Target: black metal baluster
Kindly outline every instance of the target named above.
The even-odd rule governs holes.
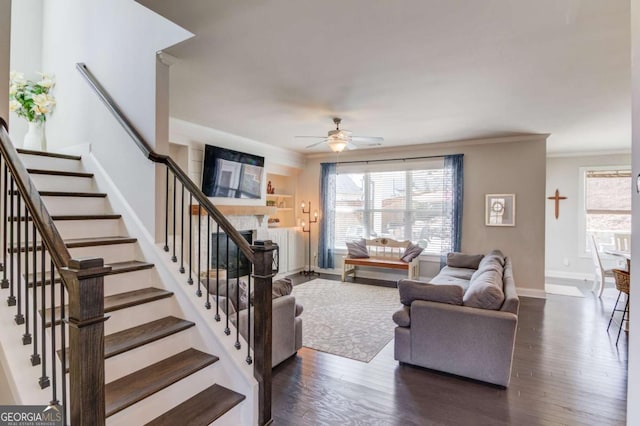
[[[0,282],[0,288],[4,289],[9,288],[9,282],[7,278],[7,271],[8,267],[7,262],[7,233],[8,235],[7,227],[13,226],[12,222],[9,221],[9,216],[7,211],[8,203],[7,205],[8,176],[6,160],[3,164],[3,183],[2,187],[3,193],[3,206],[2,204],[3,212],[2,216],[3,220],[3,236],[2,240],[3,246],[3,270],[2,279]]]
[[[32,259],[33,263],[32,296],[33,304],[32,308],[33,322],[33,352],[31,356],[31,360],[32,366],[40,365],[41,360],[38,351],[38,347],[37,308],[37,237],[37,231],[35,221],[32,221],[33,249],[33,255]]]
[[[236,263],[235,267],[236,275],[236,341],[234,347],[239,350],[242,347],[239,341],[240,325],[240,281],[239,250],[239,246],[236,244],[234,244],[236,248]],[[226,238],[229,239],[229,236]]]
[[[192,225],[193,227],[192,220],[193,215],[191,209],[193,201],[191,191],[189,194],[188,216],[189,218],[189,248],[188,252],[189,256],[189,276],[187,281],[189,285],[193,285],[192,270],[193,270],[192,253]]]
[[[46,341],[45,337],[46,321],[45,313],[46,307],[46,256],[44,242],[42,240],[41,247],[42,251],[41,256],[41,305],[42,309],[41,320],[41,337],[42,367],[41,376],[39,380],[39,384],[42,390],[50,385],[49,377],[47,375],[46,360],[47,362],[46,351]],[[50,285],[53,286],[53,281]]]
[[[173,254],[171,259],[173,262],[177,262],[176,251],[176,185],[177,179],[176,181],[176,176],[174,173],[173,180]]]
[[[168,218],[169,210],[169,198],[168,200],[169,194],[169,168],[167,165],[166,170],[166,176],[165,199],[165,242],[164,251],[167,252],[169,251],[168,242],[168,226],[169,216]]]
[[[229,312],[229,301],[230,297],[229,286],[229,277],[230,273],[229,266],[229,240],[227,235],[226,242],[226,259],[225,263],[226,271],[225,269],[226,291],[226,327],[224,331],[226,335],[230,335],[229,320],[230,315]],[[220,238],[220,234],[218,234],[218,239]],[[219,266],[219,261],[218,264]]]
[[[202,297],[200,273],[201,275],[201,264],[200,266],[201,258],[201,221],[202,213],[200,203],[198,206],[198,249],[197,256],[197,273],[198,283],[196,295],[199,297]]]
[[[66,370],[67,366],[66,351],[67,346],[66,341],[66,323],[65,290],[64,284],[61,281],[60,286],[60,303],[61,309],[60,318],[61,354],[61,363],[62,367],[61,372],[61,389],[63,414],[63,425],[67,425],[66,416],[67,399],[66,380]]]
[[[250,264],[250,271],[247,278],[247,292],[248,296],[247,317],[247,340],[248,344],[247,347],[247,356],[246,360],[247,364],[252,365],[251,348],[251,342],[252,342],[251,338],[252,334],[251,319],[251,284],[252,264]]]
[[[17,294],[17,313],[14,317],[16,324],[20,325],[24,323],[24,316],[22,315],[21,286],[22,281],[21,268],[22,267],[21,260],[21,228],[20,224],[21,212],[21,199],[19,194],[15,195],[12,195],[17,197],[16,203],[17,207],[17,215],[13,217],[16,220],[15,225],[17,233],[16,238],[16,246],[14,250],[17,254],[16,261],[17,265],[16,269],[17,273],[15,277]]]
[[[52,260],[50,263],[50,278],[51,282],[50,289],[50,311],[49,320],[51,324],[51,364],[52,372],[51,376],[53,381],[52,386],[52,400],[50,401],[50,405],[59,405],[59,402],[57,398],[57,384],[56,352],[56,330],[55,299],[55,286],[53,285],[55,277],[55,267]],[[63,371],[64,373],[64,366]]]
[[[10,190],[9,194],[10,204],[10,215],[11,225],[9,229],[10,240],[9,249],[9,262],[10,272],[9,277],[10,291],[10,295],[7,300],[8,306],[16,306],[16,299],[14,293],[14,285],[15,281],[14,268],[14,225],[15,227],[14,200],[13,194],[14,186],[14,182],[13,178],[9,175],[10,181]],[[8,195],[5,189],[5,197]]]
[[[214,301],[216,308],[215,320],[219,322],[221,318],[219,312],[219,256],[220,228],[218,223],[216,222],[217,235],[216,238],[216,252],[215,256],[216,262],[216,296]],[[208,258],[208,262],[211,262],[210,258]],[[228,304],[227,307],[228,309]]]
[[[30,323],[29,312],[30,308],[29,303],[29,291],[28,287],[29,277],[29,254],[30,249],[29,240],[29,214],[25,204],[24,226],[25,240],[24,263],[24,280],[22,280],[24,287],[25,311],[25,331],[22,337],[23,345],[31,344],[32,338],[30,331]]]
[[[211,308],[210,297],[210,278],[209,267],[207,267],[205,272],[206,274],[206,289],[207,293],[205,306],[207,310]],[[206,257],[205,262],[206,260],[206,265],[209,265],[210,259],[210,217],[207,213],[207,244]],[[200,264],[200,258],[199,260],[199,266]]]
[[[182,183],[181,198],[181,246],[180,250],[181,252],[180,265],[179,273],[185,273],[184,262],[184,215],[185,211],[184,206],[184,194],[185,190],[184,183]]]

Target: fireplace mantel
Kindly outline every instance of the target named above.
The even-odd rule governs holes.
[[[218,210],[226,216],[270,216],[276,214],[276,207],[272,206],[259,206],[237,205],[217,205]],[[199,209],[198,205],[191,205],[191,215],[198,215],[199,210],[202,216],[208,213],[203,209]]]

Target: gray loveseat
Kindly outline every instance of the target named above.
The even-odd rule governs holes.
[[[404,306],[392,316],[397,325],[395,332],[395,359],[401,362],[470,378],[506,387],[509,385],[518,317],[519,301],[514,282],[511,260],[498,251],[494,251],[486,256],[469,256],[455,253],[449,255],[447,264],[437,276],[428,283],[412,280],[402,280],[398,282],[401,301]]]

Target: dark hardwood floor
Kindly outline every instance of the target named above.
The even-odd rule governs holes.
[[[589,293],[585,298],[551,295],[545,300],[522,297],[510,388],[504,390],[488,385],[419,368],[398,364],[393,358],[393,340],[368,364],[305,348],[274,369],[273,408],[275,424],[284,425],[617,425],[626,423],[627,337],[624,331],[616,348],[617,324],[613,324],[609,335],[605,330],[617,292],[613,289],[607,289],[601,301]]]

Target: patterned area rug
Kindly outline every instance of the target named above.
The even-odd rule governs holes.
[[[365,362],[369,362],[393,337],[395,325],[391,315],[400,308],[398,289],[320,279],[315,280],[295,286],[293,292],[297,302],[305,308],[302,314],[303,324],[303,345],[313,349]]]

